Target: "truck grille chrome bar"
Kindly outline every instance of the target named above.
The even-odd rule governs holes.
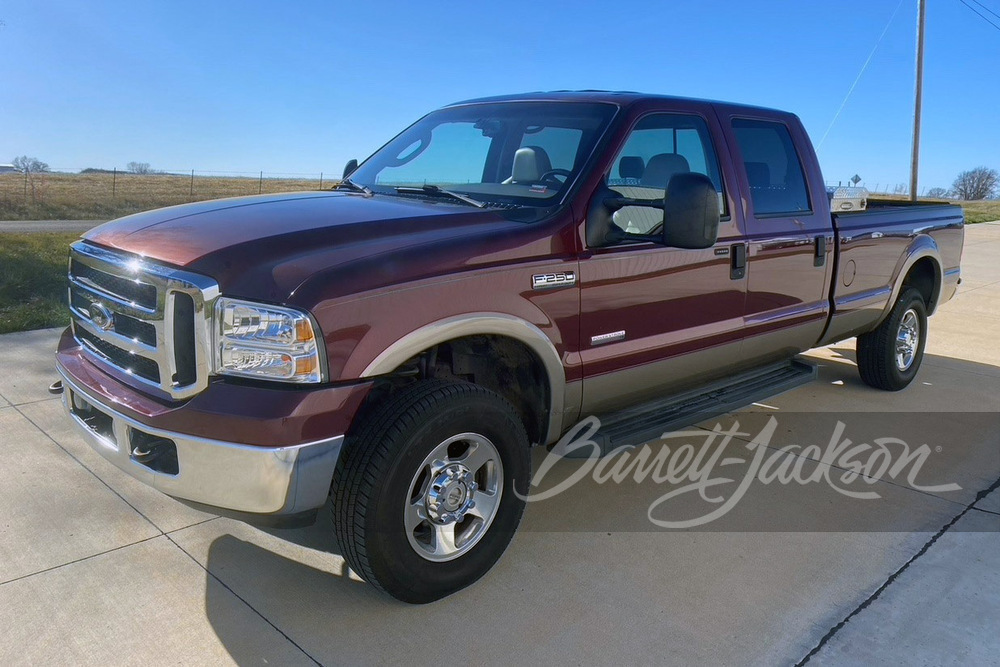
[[[155,263],[138,256],[111,250],[80,241],[71,246],[69,269],[69,301],[73,334],[92,360],[128,384],[176,399],[188,398],[206,388],[211,369],[212,313],[219,294],[218,284],[207,277]]]

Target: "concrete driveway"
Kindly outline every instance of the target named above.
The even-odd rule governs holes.
[[[856,375],[852,344],[840,344],[809,355],[821,365],[818,381],[700,426],[706,429],[739,421],[745,434],[726,450],[749,459],[747,443],[774,416],[778,426],[766,450],[770,455],[788,445],[826,444],[840,419],[857,443],[892,436],[930,449],[917,479],[858,476],[800,449],[788,450],[789,460],[826,473],[820,483],[755,483],[733,510],[712,522],[681,530],[660,529],[648,520],[651,502],[678,485],[586,480],[556,498],[530,504],[519,535],[497,567],[478,584],[439,603],[414,608],[381,596],[348,571],[330,532],[328,511],[313,528],[267,531],[195,511],[144,487],[105,462],[74,435],[57,399],[48,395],[56,330],[0,336],[0,665],[137,663],[343,664],[401,662],[413,664],[554,663],[792,664],[807,660],[821,664],[997,664],[1000,656],[1000,369],[1000,223],[969,227],[961,293],[931,320],[927,355],[917,380],[903,393],[887,394],[864,387]],[[718,507],[694,494],[681,495],[666,509],[690,520]],[[725,476],[742,480],[747,463],[735,462]],[[555,471],[566,475],[582,463],[565,461]],[[850,498],[843,491],[877,493],[877,499]],[[731,497],[734,484],[718,486],[719,495]]]

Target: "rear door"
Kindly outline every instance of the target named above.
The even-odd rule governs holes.
[[[767,114],[759,117],[729,114],[722,110],[720,116],[728,134],[743,192],[750,195],[744,199],[749,256],[743,356],[746,363],[759,363],[788,356],[815,346],[825,328],[830,310],[829,296],[834,254],[834,231],[824,188],[808,138],[795,117],[787,114]]]
[[[745,250],[740,213],[729,193],[734,177],[720,140],[718,121],[708,104],[654,103],[635,111],[603,171],[608,187],[628,198],[662,199],[669,177],[678,172],[697,172],[710,176],[719,194],[722,217],[717,245],[703,250],[676,249],[649,242],[624,243],[609,247],[585,249],[580,261],[581,291],[581,352],[584,373],[583,390],[583,414],[607,411],[639,402],[644,398],[721,374],[738,362],[743,325],[745,278],[742,272],[732,273],[730,256],[735,247]],[[642,234],[654,232],[663,221],[663,211],[641,207],[626,207],[614,213],[614,223],[625,231]]]

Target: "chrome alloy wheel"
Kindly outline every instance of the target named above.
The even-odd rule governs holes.
[[[474,433],[462,433],[449,438],[438,445],[430,452],[418,469],[411,482],[404,510],[404,525],[409,543],[420,556],[430,561],[447,561],[457,558],[472,549],[485,534],[497,514],[503,489],[503,468],[498,450],[487,437]]]
[[[918,315],[913,309],[909,309],[902,315],[896,337],[895,348],[895,361],[898,371],[907,371],[913,363],[920,343],[920,325]]]

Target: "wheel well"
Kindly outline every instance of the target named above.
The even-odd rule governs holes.
[[[922,296],[929,315],[933,312],[935,307],[940,284],[940,275],[936,264],[931,257],[923,257],[913,264],[904,278],[903,287],[912,287],[918,290]]]
[[[458,338],[435,345],[412,357],[391,372],[383,376],[370,394],[358,417],[362,418],[369,409],[403,387],[415,381],[434,378],[470,382],[494,391],[508,400],[520,414],[531,443],[544,443],[548,424],[551,390],[544,365],[530,348],[516,339],[500,335],[475,335]]]

